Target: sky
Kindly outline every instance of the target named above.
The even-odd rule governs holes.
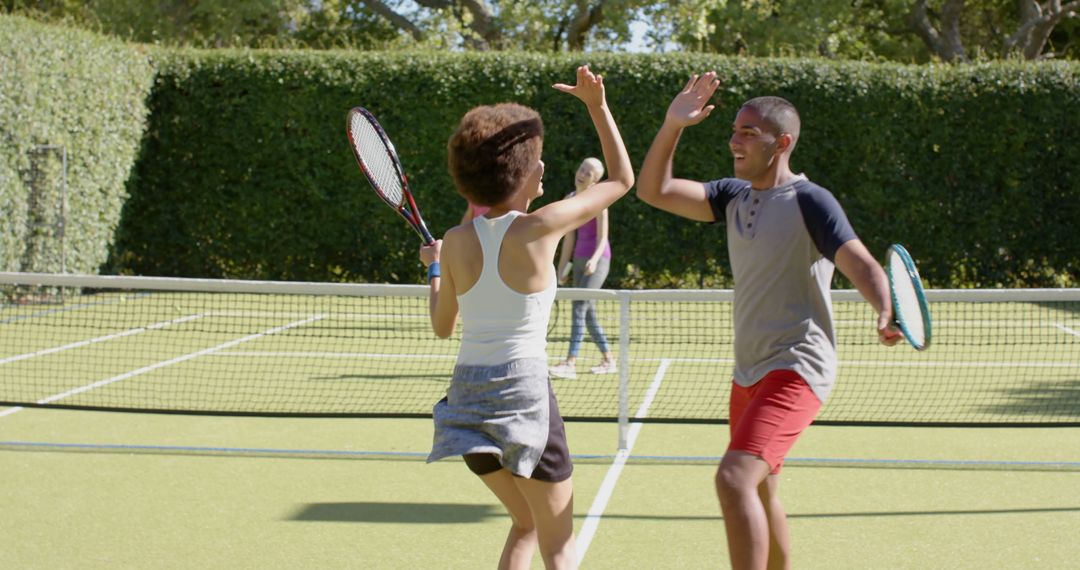
[[[644,41],[646,32],[648,28],[648,23],[639,20],[631,23],[630,26],[633,36],[631,42],[626,46],[626,50],[633,53],[637,53],[650,51],[646,46]],[[400,5],[403,12],[408,12],[419,8],[420,7],[411,0],[407,0]],[[313,0],[318,3],[321,0]]]
[[[633,38],[628,47],[628,51],[635,53],[646,51],[646,47],[644,43],[644,37],[647,30],[647,23],[640,21],[635,21],[631,23],[630,28],[633,34]]]

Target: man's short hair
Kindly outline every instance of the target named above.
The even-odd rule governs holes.
[[[518,189],[540,159],[544,135],[543,124],[538,112],[528,107],[512,103],[474,107],[461,120],[448,142],[448,167],[458,192],[470,202],[484,206],[494,206],[504,201]]]
[[[794,105],[786,99],[775,96],[764,96],[751,99],[743,104],[743,108],[750,107],[756,112],[777,137],[785,132],[793,137],[792,150],[799,137],[801,126],[801,120],[798,112]]]

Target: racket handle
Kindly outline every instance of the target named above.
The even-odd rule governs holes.
[[[430,245],[434,244],[435,240],[431,234],[426,227],[422,219],[417,219],[417,228],[420,233],[425,245]]]
[[[418,215],[414,215],[406,208],[402,207],[397,210],[399,213],[422,239],[425,245],[431,246],[435,241],[433,237],[428,230],[422,218]]]

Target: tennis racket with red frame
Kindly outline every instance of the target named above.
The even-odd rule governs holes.
[[[426,227],[415,201],[394,145],[374,116],[367,110],[361,107],[355,107],[347,113],[347,132],[354,155],[363,173],[379,197],[399,214],[416,232],[427,246],[434,243],[434,239]]]

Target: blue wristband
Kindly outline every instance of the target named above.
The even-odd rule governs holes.
[[[432,263],[428,266],[428,278],[429,282],[433,279],[437,277],[441,277],[440,263],[436,261]]]

